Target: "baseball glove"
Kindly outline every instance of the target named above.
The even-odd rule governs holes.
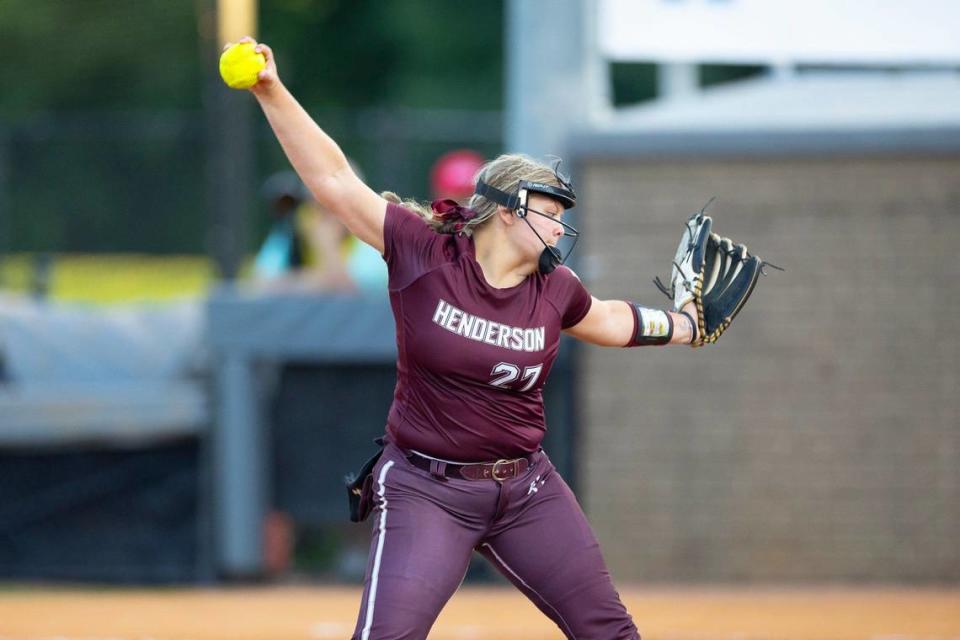
[[[712,232],[713,218],[704,214],[705,208],[689,218],[685,225],[673,264],[670,286],[665,286],[658,276],[654,281],[658,288],[674,301],[674,310],[678,312],[693,299],[697,310],[697,337],[691,344],[696,347],[715,342],[729,326],[751,295],[760,275],[765,275],[764,266],[782,269],[748,253],[746,246]]]

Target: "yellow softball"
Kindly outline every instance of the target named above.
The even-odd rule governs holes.
[[[241,42],[231,46],[222,53],[219,62],[219,68],[220,74],[227,86],[236,89],[248,89],[256,84],[258,79],[258,73],[265,68],[266,64],[265,56],[255,51],[255,44],[248,42]]]

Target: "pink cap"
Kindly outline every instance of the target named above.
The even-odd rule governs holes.
[[[464,149],[449,152],[441,156],[434,164],[431,170],[431,186],[434,198],[449,198],[457,200],[466,200],[473,194],[475,186],[474,177],[484,163],[484,158],[476,151]]]

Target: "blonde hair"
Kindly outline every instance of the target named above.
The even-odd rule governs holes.
[[[551,167],[524,154],[504,154],[483,165],[474,177],[474,183],[481,179],[487,184],[509,194],[514,194],[520,181],[524,180],[543,183],[559,187],[563,186],[558,179],[555,172]],[[394,193],[389,191],[380,194],[388,201],[402,206],[418,214],[437,233],[453,234],[457,232],[455,228],[456,221],[441,221],[435,218],[430,205],[411,200],[403,200]],[[476,217],[466,222],[460,232],[468,236],[493,217],[497,210],[498,204],[482,196],[473,193],[467,205],[477,213]]]

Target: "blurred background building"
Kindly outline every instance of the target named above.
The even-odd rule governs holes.
[[[0,28],[15,75],[0,99],[0,579],[181,582],[268,577],[358,580],[365,562],[367,527],[347,524],[341,477],[364,459],[383,425],[393,388],[393,323],[385,295],[358,295],[338,287],[264,287],[254,284],[253,257],[275,223],[257,193],[266,178],[289,168],[250,96],[224,88],[215,72],[224,30],[247,28],[275,47],[282,76],[306,107],[358,163],[373,188],[427,200],[456,181],[441,168],[508,150],[565,157],[582,197],[574,216],[584,236],[574,265],[594,294],[666,306],[649,280],[668,271],[682,220],[712,197],[716,227],[787,270],[762,279],[748,307],[719,344],[702,350],[605,350],[566,344],[547,388],[548,451],[580,496],[617,578],[653,582],[950,582],[960,581],[960,343],[953,335],[960,215],[960,47],[950,29],[960,17],[952,2],[931,0],[865,11],[858,2],[540,0],[351,2],[343,0],[134,3],[7,0]]]

